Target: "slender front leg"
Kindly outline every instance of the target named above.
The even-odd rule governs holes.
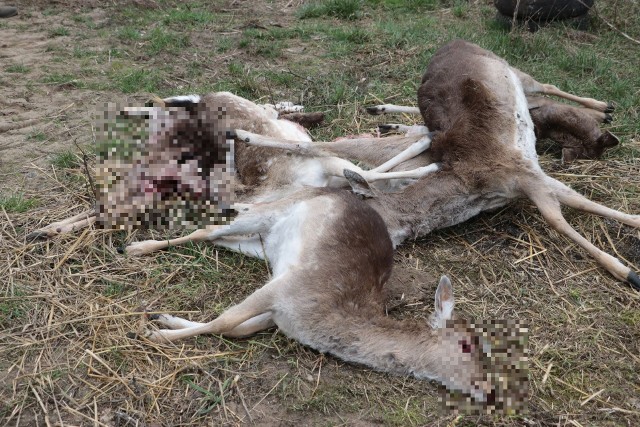
[[[431,134],[427,134],[419,140],[400,153],[381,165],[371,170],[373,172],[386,172],[403,162],[413,158],[425,151],[431,146],[432,139]]]
[[[374,169],[370,171],[364,170],[350,162],[346,160],[335,157],[330,157],[321,159],[322,166],[325,174],[329,176],[344,177],[344,169],[349,170],[357,173],[368,182],[372,182],[384,180],[399,179],[419,179],[428,174],[439,170],[439,165],[435,163],[422,167],[407,171],[389,172],[379,172]]]
[[[423,125],[415,125],[393,124],[379,124],[378,129],[381,134],[385,134],[393,132],[398,133],[404,134],[405,136],[422,135],[426,135],[430,132],[427,127]]]
[[[41,239],[46,239],[72,231],[78,230],[93,224],[96,218],[96,213],[94,208],[68,218],[59,222],[55,222],[47,226],[29,233],[26,237],[27,241],[31,241]]]
[[[414,107],[402,106],[391,104],[383,104],[370,107],[366,107],[366,110],[370,115],[376,115],[398,113],[414,114],[419,115],[420,111],[418,107]]]
[[[175,330],[167,330],[145,331],[144,337],[152,341],[159,342],[170,342],[202,334],[223,334],[232,333],[233,330],[244,322],[250,319],[270,311],[278,291],[287,286],[290,278],[286,275],[274,279],[253,293],[242,302],[228,309],[216,319],[210,322],[203,324],[198,323],[194,326]],[[250,330],[257,326],[251,324],[246,328]],[[266,320],[262,319],[257,323],[262,325]],[[180,324],[187,324],[182,322]]]
[[[266,329],[275,326],[271,312],[266,312],[253,317],[243,322],[239,325],[229,331],[223,333],[225,337],[239,338],[249,336]],[[160,324],[165,327],[173,330],[193,328],[204,327],[207,323],[195,322],[167,314],[150,315],[150,320]]]
[[[188,235],[173,239],[167,240],[149,240],[131,243],[122,251],[128,255],[133,256],[138,256],[146,254],[173,246],[178,246],[190,242],[198,242],[210,240],[210,235],[213,229],[199,229]]]

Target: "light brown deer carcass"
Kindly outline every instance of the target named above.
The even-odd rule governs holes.
[[[179,194],[186,199],[205,198],[213,202],[222,199],[231,200],[230,194],[221,198],[219,193],[233,187],[241,193],[238,198],[245,202],[259,202],[279,199],[305,186],[322,187],[338,187],[348,185],[342,174],[345,168],[358,172],[370,182],[381,180],[410,180],[418,178],[437,169],[436,164],[411,170],[389,173],[380,168],[373,171],[365,171],[328,149],[317,156],[291,156],[278,149],[248,145],[241,141],[235,144],[234,163],[222,170],[229,158],[230,151],[227,137],[234,128],[276,138],[310,143],[311,139],[305,129],[289,120],[278,118],[278,113],[271,105],[259,105],[224,91],[202,96],[194,95],[173,97],[158,101],[155,106],[124,108],[122,115],[142,117],[148,119],[149,137],[146,150],[134,165],[122,173],[117,192],[106,188],[101,198],[109,201],[108,206],[98,206],[102,211],[107,210],[113,215],[139,222],[139,216],[149,216],[149,209],[143,206]],[[51,224],[27,235],[27,240],[48,238],[85,227],[97,221],[94,208],[73,217]],[[168,246],[169,242],[163,242],[129,249],[131,254],[138,254]],[[219,189],[212,183],[231,179],[230,166],[236,169],[235,184]],[[200,230],[188,237],[180,238],[178,242],[197,241],[205,234]],[[421,139],[423,134],[399,139],[408,143]],[[343,144],[348,153],[352,146]],[[103,164],[103,174],[110,173]],[[155,209],[154,214],[160,213],[162,209]]]
[[[442,277],[435,296],[435,311],[430,322],[409,320],[397,321],[385,315],[385,285],[390,276],[393,262],[393,248],[385,224],[376,211],[348,191],[322,188],[307,188],[276,201],[244,205],[232,223],[210,230],[208,239],[218,245],[239,248],[244,252],[269,259],[272,269],[272,279],[240,303],[231,307],[210,323],[198,323],[166,314],[150,316],[154,321],[170,329],[145,330],[141,335],[155,342],[170,342],[205,333],[237,337],[244,337],[276,325],[286,335],[318,351],[331,354],[349,362],[366,365],[380,371],[401,375],[412,375],[419,379],[435,379],[451,389],[462,391],[478,400],[493,403],[495,395],[491,380],[485,369],[487,344],[471,325],[453,317],[454,300],[452,287],[448,278]]]

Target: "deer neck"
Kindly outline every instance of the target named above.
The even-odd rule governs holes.
[[[304,343],[320,351],[332,354],[348,362],[356,363],[368,366],[379,371],[402,375],[411,375],[421,379],[432,379],[441,378],[440,365],[436,350],[437,331],[431,328],[428,324],[408,321],[398,321],[385,317],[380,314],[363,316],[334,312],[324,317],[317,337]]]

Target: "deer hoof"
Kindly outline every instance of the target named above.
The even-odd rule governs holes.
[[[385,134],[390,133],[398,129],[397,125],[381,124],[380,124],[377,126],[379,131],[381,134]]]
[[[636,291],[640,291],[640,276],[636,273],[634,271],[630,271],[628,274],[627,279]]]
[[[605,113],[605,117],[603,121],[603,123],[608,124],[612,122],[613,118],[610,113]]]
[[[615,108],[615,106],[612,102],[608,102],[607,105],[606,109],[603,111],[606,113],[610,113],[614,112]]]
[[[140,338],[139,334],[138,334],[134,332],[128,332],[126,335],[127,338],[137,340]]]
[[[116,248],[117,253],[121,255],[124,255],[126,251],[125,246],[120,246]]]
[[[380,115],[384,113],[384,108],[378,107],[379,106],[375,106],[371,107],[365,107],[366,110],[368,114],[373,115]]]
[[[154,321],[160,319],[161,315],[159,314],[151,314],[147,316],[150,321]]]

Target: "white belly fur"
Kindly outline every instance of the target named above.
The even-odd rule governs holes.
[[[522,152],[523,157],[531,161],[532,166],[540,170],[538,162],[538,157],[535,148],[536,139],[534,130],[534,126],[529,113],[526,97],[520,81],[513,71],[509,68],[508,72],[515,90],[516,106],[514,116],[516,123],[515,147]]]

